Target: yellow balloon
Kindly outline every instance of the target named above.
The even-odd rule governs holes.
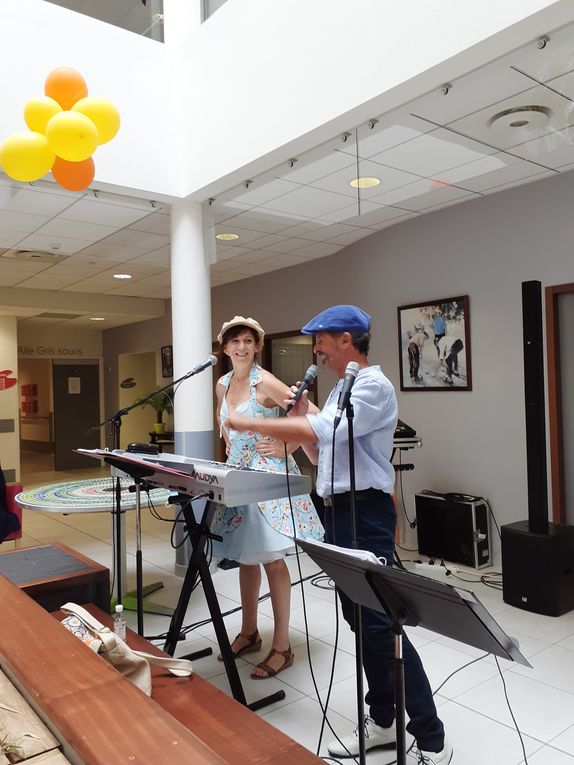
[[[37,132],[20,131],[11,135],[5,140],[1,150],[2,167],[5,173],[14,180],[25,182],[29,182],[37,180],[49,172],[55,159],[55,154],[50,148],[45,135]]]
[[[120,116],[118,111],[114,104],[106,99],[91,97],[85,97],[74,104],[72,110],[83,114],[89,118],[97,127],[99,135],[99,145],[104,144],[111,140],[119,130],[120,124]]]
[[[62,107],[53,99],[49,97],[42,97],[29,100],[24,108],[24,118],[29,130],[41,133],[45,133],[48,121],[56,114],[62,111]]]
[[[90,157],[97,147],[98,143],[98,130],[92,121],[82,113],[71,111],[62,111],[51,118],[47,124],[46,135],[50,148],[59,157],[70,162],[80,162]]]

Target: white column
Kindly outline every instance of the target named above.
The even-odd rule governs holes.
[[[179,378],[210,355],[212,349],[211,326],[211,297],[209,265],[204,245],[202,206],[198,202],[184,201],[172,206],[171,252],[172,306],[174,379]],[[213,453],[213,374],[210,368],[183,382],[176,393],[174,427],[177,453],[189,456],[211,458]]]
[[[202,204],[191,201],[181,201],[171,207],[171,258],[172,324],[174,379],[178,379],[207,358],[211,353],[212,346],[211,329],[211,298],[209,264],[204,244]],[[174,448],[176,454],[192,457],[209,459],[213,458],[213,369],[209,368],[180,384],[175,397],[174,422],[175,441]],[[176,550],[176,573],[185,574],[189,551],[183,546]],[[179,523],[175,538],[178,542],[182,539],[181,527]]]

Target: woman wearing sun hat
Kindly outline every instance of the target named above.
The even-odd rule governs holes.
[[[291,582],[289,572],[284,559],[287,551],[293,547],[293,523],[288,497],[231,508],[219,506],[211,530],[223,537],[223,543],[213,542],[213,557],[233,559],[239,563],[242,610],[242,627],[231,647],[236,657],[259,650],[262,643],[257,627],[258,602],[261,580],[261,563],[268,578],[274,618],[274,632],[270,653],[253,669],[252,677],[261,679],[273,676],[293,663],[294,656],[289,643],[289,625]],[[252,317],[235,316],[232,320],[225,322],[217,338],[223,351],[230,359],[232,371],[220,378],[216,387],[220,431],[226,442],[228,463],[256,469],[301,474],[291,454],[285,463],[284,443],[252,432],[240,433],[226,426],[226,418],[235,412],[251,417],[275,417],[291,393],[287,386],[257,364],[256,356],[263,346],[264,330]],[[324,532],[309,495],[291,497],[297,537],[322,540]]]

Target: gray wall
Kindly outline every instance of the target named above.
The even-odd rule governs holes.
[[[398,390],[400,417],[415,428],[425,441],[422,449],[405,454],[405,461],[415,461],[416,469],[403,475],[408,515],[413,515],[412,494],[421,488],[477,494],[489,498],[499,525],[527,517],[521,300],[521,281],[538,278],[544,285],[574,282],[574,259],[572,253],[574,237],[574,172],[425,215],[375,234],[330,257],[212,290],[213,337],[224,321],[235,314],[254,315],[269,333],[296,329],[330,303],[357,303],[373,316],[372,362],[380,363]],[[397,305],[469,294],[473,388],[471,392],[399,392]],[[332,385],[332,379],[327,372],[320,376],[321,400]],[[406,539],[406,546],[415,539],[412,532]]]

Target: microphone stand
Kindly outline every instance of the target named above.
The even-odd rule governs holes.
[[[192,369],[184,375],[162,387],[130,405],[119,410],[111,417],[86,431],[87,435],[110,423],[111,427],[113,450],[120,450],[120,438],[122,418],[134,409],[144,405],[156,396],[172,389],[175,395],[175,387],[185,380],[197,374],[207,367],[199,369]],[[116,476],[116,480],[112,513],[115,518],[114,530],[115,534],[115,565],[114,569],[116,596],[116,604],[122,604],[122,573],[121,569],[122,551],[121,508],[121,485],[119,476]],[[138,591],[142,580],[142,561],[141,556],[136,556],[136,580]],[[138,604],[142,597],[138,595]]]
[[[364,717],[363,659],[362,636],[362,611],[360,603],[354,603],[355,644],[356,656],[356,675],[358,723],[359,761],[361,765],[365,765],[366,759],[366,751]],[[350,400],[346,408],[348,430],[350,485],[350,495],[352,543],[354,549],[358,549],[356,513],[355,484],[354,433],[353,427],[354,409]]]

